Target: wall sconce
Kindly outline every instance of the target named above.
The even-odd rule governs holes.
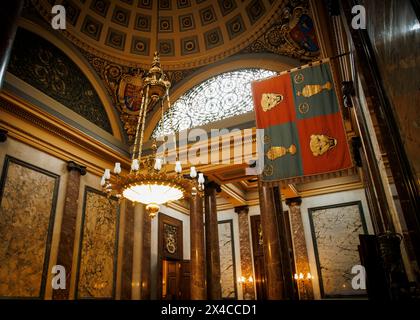
[[[309,284],[310,282],[314,277],[309,272],[306,274],[306,278],[305,275],[302,273],[296,273],[294,274],[294,278],[296,281],[298,285],[298,289],[300,287],[301,290],[299,290],[299,297],[305,299],[307,299],[306,298],[308,294],[306,283]]]
[[[249,283],[253,283],[254,281],[253,277],[251,276],[250,275],[248,279],[247,279],[243,276],[239,277],[238,278],[238,283],[243,284]]]
[[[294,275],[294,279],[297,280],[301,280],[299,281],[309,280],[313,279],[313,275],[312,277],[311,273],[307,273],[306,278],[303,273],[298,273],[300,274],[295,273]]]

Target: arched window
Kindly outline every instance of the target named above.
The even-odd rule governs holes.
[[[164,123],[164,134],[170,134],[172,131],[171,126],[177,132],[190,128],[200,126],[234,116],[246,113],[253,110],[253,104],[251,90],[251,82],[257,80],[276,75],[276,72],[262,69],[241,69],[220,74],[205,81],[191,89],[181,96],[164,115],[163,119]],[[153,131],[152,136],[157,137],[162,136],[161,119]]]

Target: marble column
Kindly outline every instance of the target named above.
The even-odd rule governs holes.
[[[284,282],[282,273],[282,269],[280,251],[280,246],[276,222],[276,213],[273,196],[272,188],[269,187],[259,182],[259,197],[261,216],[261,224],[263,239],[264,260],[267,280],[267,299],[272,300],[280,300],[285,298],[284,289]]]
[[[300,300],[310,300],[314,299],[312,280],[306,280],[307,275],[310,271],[309,261],[305,237],[301,212],[300,208],[302,201],[300,197],[292,198],[286,199],[286,204],[289,208],[289,212],[292,235],[293,247],[294,247],[295,269],[297,274],[303,273],[305,280],[299,280],[297,281],[299,296]]]
[[[142,204],[141,207],[143,220],[142,223],[143,223],[142,234],[143,238],[142,245],[141,268],[141,273],[140,277],[141,287],[140,296],[141,300],[150,300],[151,294],[151,219],[145,210],[144,206]]]
[[[17,26],[17,21],[20,15],[23,6],[24,0],[15,0],[13,1],[2,1],[2,6],[0,12],[0,87],[1,89],[8,63],[12,49],[13,42],[16,34]]]
[[[205,184],[205,231],[206,245],[207,287],[207,298],[210,300],[221,300],[221,280],[220,257],[217,214],[216,201],[216,193],[221,191],[220,186],[214,182],[210,182]]]
[[[206,300],[206,283],[205,268],[204,237],[203,204],[202,196],[198,194],[194,196],[191,196],[190,203],[190,227],[191,249],[191,300]]]
[[[134,223],[133,246],[133,259],[132,282],[133,280],[131,299],[134,300],[141,300],[141,272],[143,251],[143,223],[144,205],[140,204],[136,204],[134,207]]]
[[[249,208],[248,206],[238,206],[240,207],[235,207],[235,211],[238,215],[239,233],[240,256],[241,264],[241,275],[247,279],[251,276],[255,279],[253,275],[251,252],[250,229],[248,216]],[[243,294],[244,300],[255,300],[254,282],[250,283],[247,280],[243,285]]]
[[[72,271],[73,254],[78,207],[80,183],[80,177],[86,174],[86,167],[79,165],[72,161],[68,161],[67,165],[68,175],[62,221],[61,226],[60,237],[57,260],[56,264],[64,267],[66,272],[66,289],[61,289],[53,290],[52,299],[57,300],[65,300],[69,299],[70,287],[70,282]]]
[[[124,200],[125,209],[125,222],[124,229],[123,252],[122,268],[121,287],[121,300],[129,300],[132,298],[133,270],[133,258],[134,224],[134,207],[132,202],[128,200]]]
[[[263,239],[264,260],[267,280],[267,299],[271,300],[294,299],[295,295],[295,291],[293,279],[292,264],[291,258],[289,252],[289,246],[287,236],[285,218],[283,214],[281,199],[281,195],[278,187],[271,187],[259,181],[259,197],[261,216],[261,223]]]

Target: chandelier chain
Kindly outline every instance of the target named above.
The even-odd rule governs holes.
[[[141,130],[139,142],[139,146],[138,159],[140,163],[142,153],[143,145],[143,141],[145,125],[145,120],[148,106],[149,98],[149,85],[147,85],[146,89],[145,104],[143,110],[142,118],[140,119],[139,117],[139,123],[142,122],[141,126]]]
[[[138,142],[138,137],[140,126],[140,121],[137,122],[136,132],[133,149],[132,155],[132,159],[133,161],[136,157],[136,153],[138,148],[139,140]],[[142,113],[143,113],[144,103],[144,98],[143,94],[144,90],[142,88],[141,93],[142,98],[143,96],[141,103],[139,113],[139,121]],[[130,171],[131,173],[131,170]]]

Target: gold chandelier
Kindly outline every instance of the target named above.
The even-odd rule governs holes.
[[[143,149],[143,142],[146,116],[150,106],[154,106],[160,103],[163,111],[163,104],[166,98],[169,109],[170,107],[169,91],[171,84],[162,70],[158,52],[155,52],[151,68],[143,79],[142,97],[132,154],[131,169],[127,175],[122,175],[122,171],[120,163],[116,163],[113,172],[116,176],[111,179],[111,170],[106,168],[101,180],[101,185],[103,189],[109,196],[113,195],[120,199],[124,198],[136,203],[141,203],[146,205],[146,209],[152,218],[156,215],[160,208],[159,205],[178,200],[203,191],[205,179],[202,173],[198,173],[193,165],[190,169],[189,177],[181,174],[183,170],[180,161],[176,161],[173,170],[171,174],[169,170],[171,165],[166,160],[165,156],[158,157],[156,140],[153,141],[152,148],[152,154],[142,157]]]

